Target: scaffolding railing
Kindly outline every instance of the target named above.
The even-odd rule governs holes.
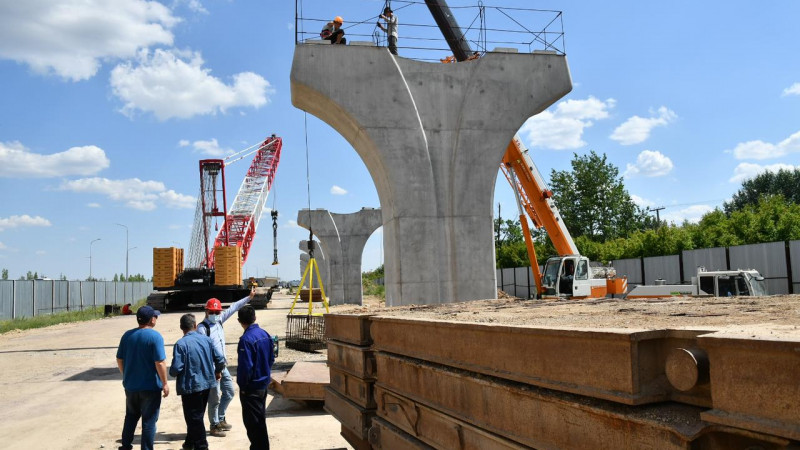
[[[566,54],[562,11],[484,5],[481,1],[469,6],[460,1],[458,5],[450,5],[450,9],[460,25],[464,37],[474,52],[482,55],[496,50],[529,53],[537,51],[552,52],[561,55]],[[376,46],[387,46],[387,34],[377,26],[383,6],[373,16],[364,8],[365,1],[344,1],[336,3],[337,10],[330,7],[331,3],[318,0],[296,0],[295,36],[297,44],[322,40],[320,33],[323,27],[337,15],[343,16],[345,20],[342,28],[348,43],[371,43]],[[398,40],[397,45],[399,56],[424,61],[440,62],[452,54],[424,1],[414,0],[396,0],[389,3],[398,19]],[[330,10],[330,17],[319,15]],[[370,3],[374,7],[380,3]],[[306,15],[305,11],[314,11]]]

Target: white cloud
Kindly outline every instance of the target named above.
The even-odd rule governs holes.
[[[662,176],[667,174],[672,170],[674,166],[670,158],[664,155],[658,151],[644,150],[638,156],[635,164],[627,164],[627,168],[624,176],[629,177],[639,176],[652,177]]]
[[[167,190],[162,182],[154,181],[142,181],[137,178],[122,180],[113,180],[95,177],[62,182],[60,190],[82,193],[90,193],[104,195],[112,200],[120,202],[133,209],[147,211],[156,209],[158,201],[164,206],[172,208],[193,208],[195,201],[192,197],[176,193],[171,190]]]
[[[118,65],[111,71],[111,85],[114,95],[125,103],[121,111],[131,117],[136,111],[151,112],[161,121],[173,118],[188,118],[198,115],[224,113],[229,109],[239,107],[261,107],[269,102],[268,96],[275,92],[268,81],[253,72],[244,72],[234,75],[230,85],[212,76],[209,69],[203,67],[204,62],[199,52],[156,49],[153,53],[143,49],[139,54],[137,66],[130,62]]]
[[[4,243],[0,242],[0,250],[7,249],[7,247]]]
[[[676,211],[663,212],[661,215],[662,220],[679,225],[686,221],[693,223],[698,223],[703,216],[714,209],[711,205],[693,205],[686,208]]]
[[[39,74],[55,74],[65,79],[77,81],[91,78],[96,74],[102,62],[108,60],[129,58],[135,55],[137,50],[155,45],[173,45],[173,36],[170,29],[181,20],[173,16],[169,9],[157,1],[135,0],[10,0],[0,2],[0,57],[26,64]]]
[[[51,221],[39,216],[20,215],[15,215],[7,218],[0,217],[0,231],[4,231],[6,229],[21,227],[30,227],[34,226],[45,227],[51,226]]]
[[[762,166],[762,165],[751,163],[740,163],[734,170],[734,175],[728,180],[732,183],[738,183],[753,178],[758,175],[765,172],[777,172],[780,170],[794,170],[795,168],[800,169],[800,165],[796,167],[788,164],[779,163],[775,164]]]
[[[304,228],[299,226],[296,220],[288,220],[284,226],[287,228],[291,228],[306,229]]]
[[[188,140],[183,139],[181,140],[180,140],[178,145],[181,147],[185,147],[190,145],[190,141]]]
[[[655,203],[649,200],[639,196],[631,194],[631,200],[637,205],[642,208],[648,208],[655,205]]]
[[[779,158],[791,153],[800,152],[800,130],[777,144],[768,143],[760,140],[750,141],[738,144],[733,150],[734,157],[739,160],[748,159],[753,159],[758,160]]]
[[[74,175],[89,175],[94,174],[110,166],[110,162],[103,150],[95,146],[72,147],[65,151],[48,155],[33,153],[18,141],[4,143],[0,142],[0,165],[3,169],[0,173],[0,177],[19,178],[35,178],[56,177]]]
[[[42,256],[40,255],[45,255],[47,252],[43,250],[38,250],[34,253],[37,255]]]
[[[197,201],[195,197],[188,195],[178,193],[173,190],[168,190],[159,194],[159,196],[166,207],[177,209],[189,209],[195,207]]]
[[[194,152],[206,155],[208,156],[219,157],[225,156],[234,153],[232,149],[220,147],[216,138],[212,138],[211,140],[199,140],[189,144],[189,141],[181,141],[181,143],[186,142],[186,144],[180,146],[186,146],[191,145]]]
[[[98,203],[89,203],[85,206],[92,208],[99,208],[102,206]]]
[[[205,14],[209,13],[202,4],[199,0],[174,0],[173,4],[173,8],[178,6],[182,4],[186,4],[187,8],[192,11],[196,13]]]
[[[632,117],[615,129],[610,138],[618,142],[623,145],[631,145],[641,143],[648,139],[653,128],[660,126],[665,126],[677,119],[677,115],[671,110],[663,106],[655,112],[651,112],[657,117],[645,118],[637,116]]]
[[[330,190],[330,193],[334,195],[343,195],[347,194],[348,191],[336,185],[333,185]]]
[[[520,130],[520,134],[527,134],[527,139],[531,146],[558,150],[575,149],[585,146],[586,142],[581,139],[584,129],[592,126],[595,120],[607,119],[609,115],[609,110],[614,108],[617,100],[611,99],[603,101],[591,96],[585,100],[568,100],[558,103],[553,111],[545,111],[527,120]]]
[[[795,95],[800,95],[800,82],[796,82],[798,83],[795,83],[791,86],[783,90],[782,96]]]

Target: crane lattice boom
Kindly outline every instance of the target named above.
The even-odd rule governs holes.
[[[240,247],[242,251],[242,263],[246,262],[260,220],[267,197],[272,186],[279,161],[282,144],[282,139],[273,135],[264,141],[257,150],[254,158],[230,209],[227,213],[224,226],[220,229],[213,246],[231,245]]]

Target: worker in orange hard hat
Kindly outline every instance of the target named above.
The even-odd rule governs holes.
[[[343,24],[343,20],[341,16],[336,16],[332,21],[327,23],[323,28],[320,33],[320,35],[323,39],[328,40],[333,44],[346,44],[346,38],[344,38],[345,31],[341,28]]]
[[[251,300],[255,295],[255,289],[251,288],[250,295],[230,305],[227,309],[223,310],[221,302],[216,298],[209,299],[205,306],[205,319],[197,325],[197,332],[210,337],[216,350],[225,358],[225,339],[223,323]],[[209,390],[208,413],[210,425],[209,432],[210,436],[221,437],[227,436],[225,432],[233,427],[227,423],[225,415],[227,408],[234,396],[234,382],[226,366],[222,371],[218,386]]]

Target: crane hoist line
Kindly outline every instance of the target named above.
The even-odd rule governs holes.
[[[242,283],[241,268],[248,258],[268,196],[273,184],[280,159],[283,139],[273,134],[260,143],[229,156],[225,159],[207,159],[199,161],[200,188],[189,247],[184,265],[182,249],[154,249],[154,287],[158,292],[148,297],[148,305],[161,308],[186,306],[190,303],[203,303],[211,297],[226,301],[246,296],[250,289]],[[225,167],[252,155],[252,161],[232,203],[228,209]],[[274,210],[271,215],[276,218],[278,214]]]

